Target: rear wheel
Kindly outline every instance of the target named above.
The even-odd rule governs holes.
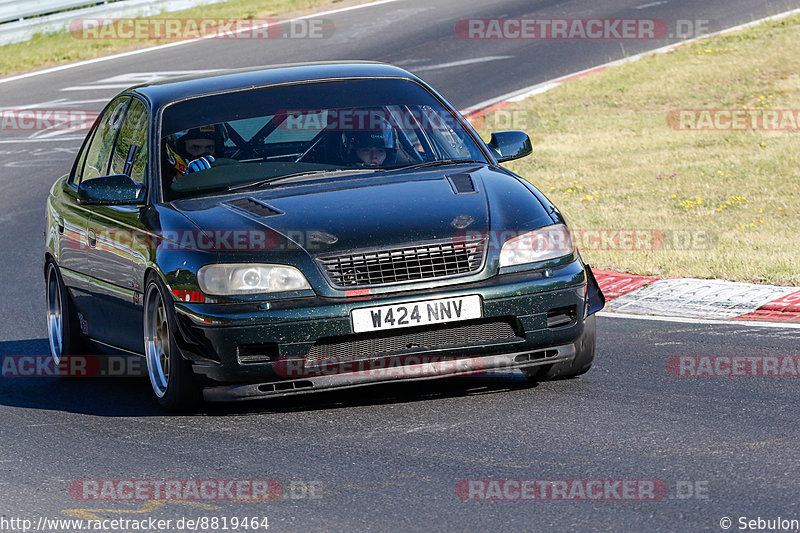
[[[148,281],[145,292],[143,332],[147,368],[152,387],[159,405],[168,410],[183,410],[197,404],[201,400],[200,389],[196,381],[189,362],[181,356],[175,340],[175,325],[174,308],[164,285],[154,276]]]
[[[60,364],[62,357],[66,355],[77,355],[81,349],[81,337],[77,325],[77,317],[72,307],[70,298],[62,279],[58,268],[53,261],[49,261],[46,268],[46,298],[47,302],[46,315],[50,351],[56,367]]]
[[[557,379],[565,379],[575,377],[586,373],[591,367],[594,358],[596,339],[596,322],[595,315],[591,315],[584,320],[584,331],[576,346],[577,350],[575,358],[571,361],[567,362],[544,366],[532,367],[521,369],[523,373],[529,380],[538,381],[545,381]]]

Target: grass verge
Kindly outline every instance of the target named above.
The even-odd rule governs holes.
[[[709,278],[800,286],[800,131],[684,131],[668,126],[669,112],[701,109],[792,110],[796,118],[800,109],[800,17],[793,17],[685,46],[666,54],[655,55],[576,80],[487,116],[481,132],[487,138],[489,125],[504,121],[497,115],[535,117],[536,125],[530,131],[535,154],[507,165],[541,189],[560,207],[577,234],[583,257],[595,267],[639,274]],[[640,249],[635,245],[616,246],[610,239],[604,244],[590,230],[652,230],[654,245]],[[664,246],[659,244],[658,234],[664,235]]]
[[[172,41],[164,39],[138,40],[112,39],[79,39],[66,32],[51,34],[39,34],[29,41],[0,46],[0,77],[21,72],[142,48],[163,44]],[[228,0],[221,3],[201,6],[187,10],[172,12],[152,17],[141,17],[146,19],[181,18],[228,19],[243,19],[288,18],[330,8],[334,9],[359,4],[369,3],[369,0]]]

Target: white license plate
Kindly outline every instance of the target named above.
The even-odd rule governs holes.
[[[471,295],[460,297],[420,301],[397,305],[389,305],[355,309],[351,311],[353,329],[355,333],[419,326],[438,323],[468,320],[482,317],[481,298],[477,295]]]

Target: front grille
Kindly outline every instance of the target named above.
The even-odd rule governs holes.
[[[326,339],[321,339],[314,344],[308,354],[308,358],[313,360],[333,357],[352,358],[370,358],[378,355],[423,352],[438,349],[488,345],[501,342],[511,342],[525,339],[517,336],[511,321],[494,320],[448,325],[403,332],[362,334]]]
[[[355,252],[344,255],[321,257],[317,260],[333,286],[343,288],[367,287],[461,275],[478,271],[483,263],[485,248],[485,239],[465,240],[451,240],[408,247]]]

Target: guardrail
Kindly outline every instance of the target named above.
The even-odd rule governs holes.
[[[95,6],[99,4],[105,4],[109,1],[85,0],[31,0],[24,2],[17,0],[0,0],[0,23],[3,23],[43,15],[51,14],[70,9],[81,7]]]
[[[57,33],[67,29],[71,21],[80,18],[93,18],[112,17],[116,18],[152,16],[165,12],[177,11],[207,4],[222,2],[227,0],[28,0],[24,2],[17,0],[0,0],[0,45],[30,40],[36,33]]]

